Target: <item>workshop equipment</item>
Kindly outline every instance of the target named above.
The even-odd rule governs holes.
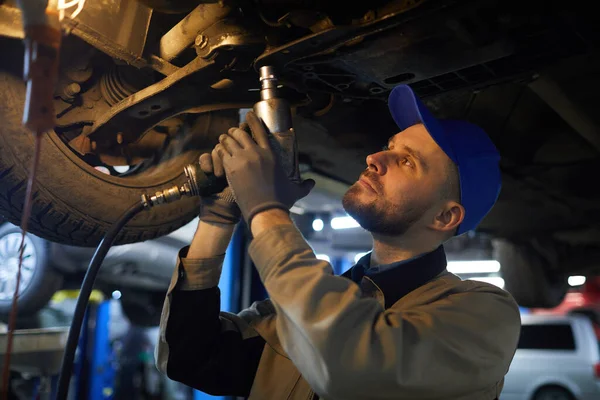
[[[278,81],[273,66],[264,66],[260,68],[261,100],[254,105],[253,109],[257,116],[261,119],[268,129],[270,133],[269,137],[271,146],[277,155],[289,179],[297,183],[301,182],[299,174],[296,136],[293,129],[291,110],[290,104],[283,98],[278,96]]]
[[[299,174],[296,136],[292,124],[291,108],[288,102],[278,95],[278,80],[272,66],[264,66],[260,68],[261,100],[254,105],[254,111],[267,127],[270,133],[269,137],[271,145],[286,173],[289,179],[297,183],[302,182]],[[213,175],[207,175],[201,170],[199,162],[185,166],[184,171],[188,181],[181,186],[176,186],[157,192],[153,195],[142,194],[142,202],[146,207],[173,202],[178,200],[185,196],[204,196],[222,191],[227,185],[225,178],[217,178]]]
[[[73,377],[69,387],[72,399],[106,400],[113,397],[116,373],[114,352],[110,339],[111,302],[98,291],[94,291],[90,297],[90,303],[85,312],[83,325],[78,342]],[[55,400],[59,374],[69,331],[69,327],[48,327],[48,321],[42,317],[33,329],[19,329],[14,331],[14,340],[12,354],[11,371],[23,375],[16,379],[12,394],[30,399]],[[64,315],[65,320],[57,322],[60,324],[65,322],[69,309],[73,307],[77,298],[77,291],[61,291],[55,298],[56,307],[52,311],[52,315]],[[7,339],[7,333],[0,333],[0,364],[4,364],[4,349]],[[50,325],[57,321],[51,320]]]
[[[53,386],[56,388],[55,381],[60,369],[61,361],[64,350],[64,344],[68,332],[68,328],[48,328],[44,329],[32,329],[18,330],[14,331],[14,340],[12,348],[12,353],[11,370],[21,373],[25,373],[39,378],[38,398],[50,400]],[[8,340],[8,333],[0,333],[0,364],[4,364],[6,361],[5,347]]]

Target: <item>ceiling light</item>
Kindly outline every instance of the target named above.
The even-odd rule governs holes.
[[[326,260],[324,261],[330,262],[330,257],[326,254],[316,254],[316,258],[322,260]]]
[[[578,286],[583,285],[586,281],[586,277],[584,276],[570,276],[568,279],[568,284],[571,286]]]
[[[370,252],[363,252],[361,253],[357,253],[354,258],[354,262],[356,265],[360,259],[361,258]]]
[[[295,214],[303,215],[305,212],[306,211],[302,208],[298,206],[295,205],[290,208],[290,212],[291,212]]]
[[[342,229],[355,228],[360,226],[356,220],[349,216],[344,216],[342,217],[336,217],[332,218],[331,223],[331,227],[334,229]]]
[[[468,279],[473,280],[489,283],[503,289],[505,284],[504,279],[500,277],[474,277]]]
[[[324,223],[322,219],[315,219],[314,221],[313,219],[312,227],[314,231],[322,231],[324,227]]]
[[[472,261],[452,261],[448,262],[447,266],[447,270],[452,273],[458,274],[465,273],[496,273],[500,271],[500,263],[495,260],[476,260]]]

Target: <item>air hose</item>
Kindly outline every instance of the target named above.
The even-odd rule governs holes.
[[[141,202],[135,204],[121,216],[117,222],[113,224],[100,243],[91,260],[83,281],[77,301],[73,319],[69,331],[65,349],[63,356],[57,391],[57,399],[66,400],[73,368],[73,363],[79,340],[79,336],[90,296],[94,285],[95,280],[101,265],[107,253],[111,247],[122,228],[134,217],[140,212],[146,209],[146,205]]]
[[[80,334],[87,307],[97,274],[106,255],[123,227],[140,212],[156,205],[170,203],[178,200],[185,196],[207,196],[222,191],[227,185],[227,181],[223,178],[218,178],[211,174],[205,174],[197,163],[186,166],[184,170],[187,181],[181,186],[176,186],[157,192],[151,196],[143,194],[140,202],[133,205],[110,227],[98,246],[91,260],[84,278],[77,301],[63,356],[58,384],[56,400],[66,400],[72,375],[74,358],[77,348]]]

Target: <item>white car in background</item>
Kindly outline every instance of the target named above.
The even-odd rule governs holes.
[[[505,379],[505,385],[499,400],[600,400],[600,348],[591,321],[586,317],[577,315],[569,316],[545,316],[524,314],[522,318],[522,330],[517,350],[509,371]]]
[[[139,326],[153,326],[158,325],[165,293],[168,287],[175,265],[179,250],[190,242],[197,225],[197,218],[181,228],[163,237],[137,243],[113,246],[109,251],[100,269],[96,282],[95,287],[110,297],[114,290],[119,292],[123,312],[132,323]],[[20,318],[31,317],[47,305],[55,293],[62,289],[78,289],[95,250],[94,248],[73,246],[52,242],[27,232],[25,243],[24,259],[22,269],[18,314]],[[15,289],[15,281],[18,264],[21,229],[8,222],[3,222],[0,217],[0,320],[6,320],[10,310]]]

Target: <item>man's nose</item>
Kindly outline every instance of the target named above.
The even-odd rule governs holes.
[[[380,175],[384,175],[387,171],[384,152],[378,152],[368,155],[366,159],[367,169]]]

